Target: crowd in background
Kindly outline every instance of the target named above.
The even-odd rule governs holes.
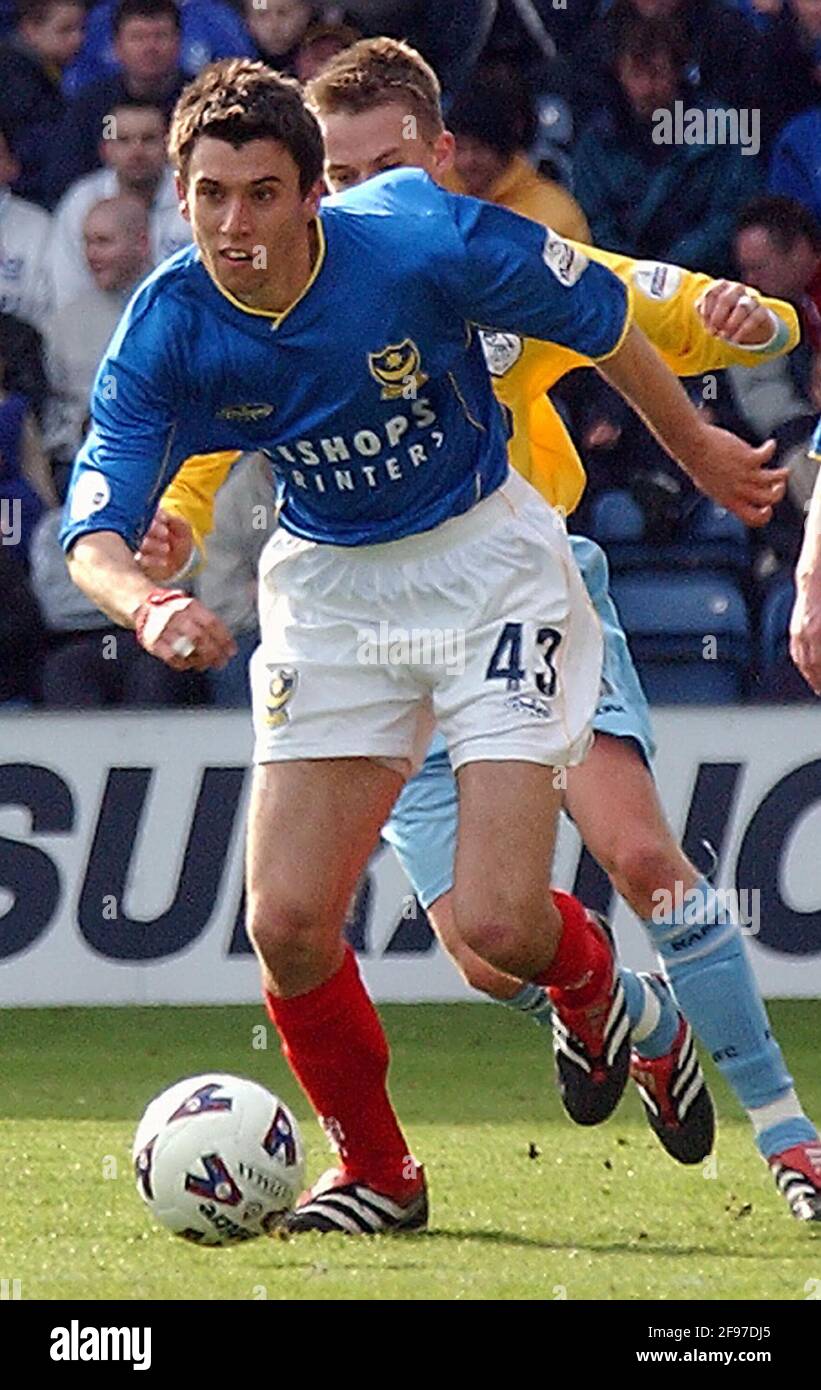
[[[792,468],[790,489],[767,528],[750,536],[749,561],[738,581],[753,614],[794,563],[815,471],[806,448],[821,407],[821,0],[431,0],[354,0],[340,5],[295,0],[103,0],[0,0],[0,700],[51,707],[135,704],[241,703],[247,697],[242,664],[212,677],[180,676],[142,652],[131,634],[115,629],[71,584],[56,536],[69,467],[86,429],[89,392],[101,354],[134,287],[153,266],[190,241],[165,155],[167,120],[184,85],[207,61],[237,55],[257,57],[304,82],[357,37],[385,34],[406,38],[430,60],[443,82],[447,123],[457,139],[453,188],[522,212],[567,235],[645,259],[661,259],[736,279],[795,304],[802,322],[802,345],[777,362],[723,373],[707,399],[700,379],[687,385],[701,409],[754,442],[773,435]],[[641,514],[643,542],[660,550],[685,528],[698,502],[685,479],[596,372],[573,372],[552,395],[588,468],[590,488],[574,524],[595,530],[597,500],[614,490],[629,492]],[[244,656],[255,639],[252,593],[256,558],[265,537],[245,524],[249,508],[271,493],[264,460],[248,458],[220,493],[209,566],[199,581],[203,600],[231,622]],[[709,138],[708,114],[724,107],[739,113],[735,144]],[[692,121],[691,135],[665,143],[657,138],[659,111]],[[745,693],[760,695],[752,662]],[[105,636],[116,642],[116,660],[107,659]],[[700,112],[706,137],[691,139]]]

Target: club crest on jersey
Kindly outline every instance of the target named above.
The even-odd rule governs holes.
[[[382,387],[381,396],[383,400],[414,398],[419,390],[429,378],[421,369],[421,354],[416,344],[411,339],[405,339],[401,343],[389,345],[378,352],[368,354],[368,363],[371,374]]]
[[[245,403],[226,406],[216,412],[216,418],[242,422],[244,423],[255,422],[271,415],[274,409],[273,405],[266,403]]]
[[[266,702],[266,725],[270,728],[279,728],[289,721],[290,713],[287,707],[295,691],[298,673],[294,669],[279,668],[273,672],[270,680]]]
[[[508,373],[522,355],[524,347],[523,340],[516,334],[494,331],[481,331],[480,339],[489,373],[494,377],[502,377]]]

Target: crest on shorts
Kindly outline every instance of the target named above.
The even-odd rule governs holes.
[[[277,668],[271,675],[266,701],[266,725],[273,729],[278,728],[287,723],[290,717],[289,704],[297,685],[297,672],[289,668]]]
[[[400,343],[389,345],[378,352],[368,354],[368,363],[371,374],[382,387],[381,398],[387,400],[402,398],[413,398],[429,377],[421,369],[421,355],[418,347],[411,339],[407,338]]]

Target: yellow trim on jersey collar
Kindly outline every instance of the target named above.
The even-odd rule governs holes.
[[[317,257],[308,280],[296,298],[285,310],[280,312],[254,308],[245,304],[234,296],[218,282],[215,276],[209,274],[212,281],[221,294],[237,309],[249,315],[272,319],[277,327],[296,307],[305,297],[315,282],[324,263],[327,246],[323,226],[318,216],[312,225],[316,227],[319,245],[319,249]]]

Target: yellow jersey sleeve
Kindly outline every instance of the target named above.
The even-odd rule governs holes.
[[[187,458],[161,498],[160,505],[166,511],[182,518],[191,526],[195,543],[202,559],[205,555],[205,538],[212,531],[214,522],[214,501],[217,492],[224,482],[231,468],[241,456],[241,451],[225,451],[207,455],[194,455]]]
[[[584,467],[559,416],[544,394],[569,370],[591,364],[587,358],[558,345],[496,333],[484,333],[483,342],[497,397],[510,412],[512,427],[509,452],[512,465],[535,485],[549,503],[570,513],[578,503],[585,485]],[[631,290],[633,320],[657,350],[671,370],[679,376],[695,375],[736,365],[749,366],[775,358],[795,348],[800,336],[797,314],[788,303],[751,293],[774,313],[782,328],[771,348],[751,352],[709,334],[696,310],[697,301],[716,281],[708,276],[658,262],[644,262],[584,244],[578,250],[612,270]]]

